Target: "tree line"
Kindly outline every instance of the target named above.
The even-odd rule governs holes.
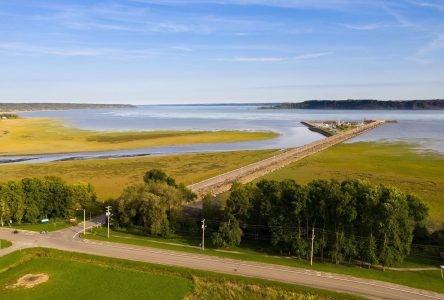
[[[264,106],[260,109],[334,109],[355,110],[359,109],[366,110],[364,109],[385,110],[422,110],[426,109],[433,110],[439,110],[444,108],[444,99],[420,100],[383,100],[361,99],[350,99],[346,100],[310,100],[297,103],[283,103],[275,105]]]
[[[213,244],[220,247],[239,245],[243,239],[257,239],[271,246],[274,250],[283,254],[307,258],[311,250],[311,240],[313,236],[314,254],[323,260],[328,259],[336,263],[354,260],[386,266],[390,266],[401,262],[409,254],[412,241],[414,228],[423,225],[428,213],[428,209],[424,202],[416,196],[403,193],[396,188],[384,185],[373,185],[368,182],[359,180],[348,180],[341,182],[334,180],[315,180],[302,187],[292,180],[277,181],[271,180],[263,180],[256,183],[244,185],[236,183],[232,186],[231,193],[221,214],[221,221],[212,237]]]
[[[215,247],[225,247],[236,246],[246,240],[254,240],[278,253],[305,258],[310,256],[312,237],[314,255],[323,260],[328,260],[338,263],[354,260],[386,266],[390,266],[401,262],[410,252],[414,232],[423,227],[428,214],[428,208],[422,200],[413,195],[403,193],[399,189],[384,185],[374,185],[366,181],[358,180],[348,180],[340,182],[335,180],[314,180],[305,186],[298,185],[294,180],[275,181],[271,180],[264,180],[246,185],[234,183],[224,209],[214,205],[213,197],[208,196],[203,201],[200,217],[207,219],[208,227],[206,231]],[[188,236],[198,236],[200,232],[200,218],[186,216],[183,211],[183,205],[197,197],[184,186],[176,184],[175,180],[159,170],[151,170],[145,174],[143,183],[130,186],[123,191],[120,197],[110,204],[117,208],[115,219],[118,227],[137,228],[148,234],[166,237],[173,233]]]
[[[20,117],[16,114],[6,113],[0,113],[0,119],[17,119]]]
[[[179,231],[183,225],[182,210],[183,204],[195,199],[196,195],[193,193],[182,184],[177,184],[173,178],[167,175],[161,170],[154,169],[145,173],[143,179],[143,183],[132,185],[124,189],[119,199],[107,201],[107,205],[111,205],[117,209],[115,218],[117,227],[132,227],[141,228],[145,233],[167,237],[173,232]]]
[[[92,211],[96,211],[99,205],[96,200],[96,194],[92,185],[80,183],[78,184],[67,184],[61,178],[55,177],[46,177],[42,178],[25,178],[21,180],[11,181],[0,183],[0,221],[2,225],[11,221],[15,223],[35,223],[44,218],[66,218],[74,216],[76,209],[84,208]]]

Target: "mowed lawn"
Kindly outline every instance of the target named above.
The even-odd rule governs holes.
[[[190,154],[167,156],[135,158],[73,161],[33,164],[0,165],[1,181],[13,180],[28,177],[59,176],[71,183],[86,182],[92,184],[96,189],[99,199],[103,200],[112,197],[118,197],[123,189],[130,184],[142,182],[144,173],[153,168],[162,169],[181,183],[191,184],[263,159],[272,156],[277,150],[262,150],[258,151],[245,151]]]
[[[109,300],[118,299],[185,299],[189,300],[208,299],[317,299],[321,300],[338,299],[356,299],[361,298],[343,294],[295,285],[263,280],[167,266],[60,251],[56,250],[35,248],[15,252],[0,258],[0,298],[8,300],[79,299]],[[48,281],[27,289],[23,288],[8,288],[20,278],[27,274],[45,274],[49,276]]]
[[[53,153],[65,153],[72,152],[118,150],[144,148],[164,146],[234,142],[247,141],[276,138],[278,134],[271,132],[225,131],[135,131],[101,132],[85,130],[65,126],[61,120],[55,119],[31,118],[0,120],[0,155],[40,154]]]
[[[10,270],[0,276],[0,294],[1,299],[19,300],[26,299],[34,300],[43,299],[128,299],[181,299],[192,289],[192,281],[181,277],[155,274],[135,270],[116,268],[66,260],[67,259],[47,258],[34,259]],[[49,276],[48,281],[32,288],[7,288],[7,286],[15,283],[17,279],[27,274],[38,274],[43,273]]]
[[[290,178],[301,184],[304,184],[314,179],[335,179],[339,180],[350,179],[365,179],[377,184],[382,183],[398,187],[404,191],[418,195],[429,205],[431,226],[438,227],[444,223],[444,154],[433,152],[425,152],[419,149],[414,145],[403,143],[391,143],[359,142],[361,143],[340,144],[269,174],[263,178],[280,180]]]
[[[1,240],[0,238],[0,249],[2,249],[10,247],[13,244],[10,241],[6,240]]]

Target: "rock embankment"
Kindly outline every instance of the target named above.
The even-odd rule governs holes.
[[[368,122],[358,127],[297,148],[291,149],[266,159],[208,179],[188,186],[194,192],[201,198],[207,194],[211,194],[216,195],[227,191],[230,189],[233,182],[247,183],[296,161],[300,160],[306,157],[326,149],[332,146],[357,136],[365,132],[385,124],[385,120],[377,120],[372,122]]]

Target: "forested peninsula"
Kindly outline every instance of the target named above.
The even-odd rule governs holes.
[[[0,112],[7,112],[30,111],[60,110],[85,109],[106,109],[131,108],[136,106],[127,104],[98,104],[76,103],[0,103]]]
[[[348,100],[310,100],[298,103],[284,103],[259,107],[262,109],[327,109],[332,110],[336,109],[343,110],[439,110],[444,109],[444,99],[424,100],[360,100],[350,99]]]

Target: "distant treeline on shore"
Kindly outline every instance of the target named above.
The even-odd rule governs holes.
[[[298,103],[284,103],[273,105],[259,107],[262,109],[336,109],[351,110],[355,109],[370,110],[437,110],[444,109],[444,99],[424,100],[389,100],[385,101],[381,100],[358,100],[350,99],[348,100],[311,100]]]
[[[97,104],[75,103],[0,103],[0,112],[23,111],[33,111],[56,110],[60,110],[83,109],[97,109],[120,108],[130,108],[135,106],[127,104]]]
[[[0,119],[16,119],[20,117],[16,114],[4,113],[0,113]]]

